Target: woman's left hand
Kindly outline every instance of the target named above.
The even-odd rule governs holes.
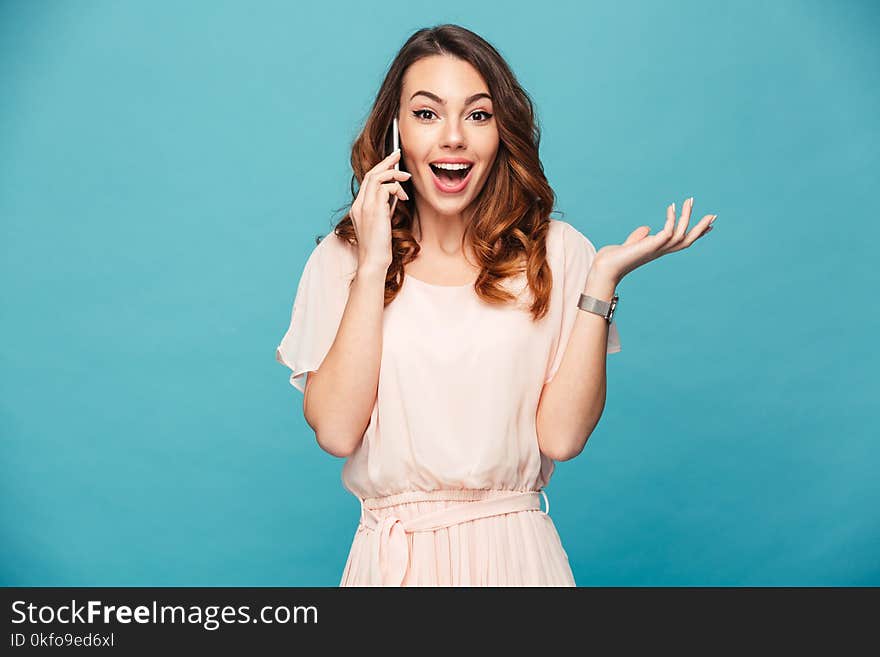
[[[666,254],[685,249],[711,230],[711,225],[717,215],[706,215],[688,232],[688,226],[693,206],[693,197],[684,201],[680,220],[676,228],[675,207],[674,203],[667,207],[667,218],[663,229],[653,236],[649,236],[651,227],[642,226],[633,231],[622,245],[613,244],[602,247],[595,256],[592,267],[601,272],[606,277],[618,282],[627,274],[639,267]]]

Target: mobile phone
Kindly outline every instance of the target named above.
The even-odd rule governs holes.
[[[399,148],[399,139],[398,120],[395,115],[392,122],[392,139],[391,150],[392,152],[398,148]],[[397,205],[398,197],[394,196],[391,202],[391,214],[393,215]],[[399,162],[401,158],[398,159],[394,166],[395,170],[400,170]]]
[[[393,139],[393,143],[392,150],[395,150],[399,148],[399,137],[398,120],[396,116],[393,119],[392,129]],[[399,171],[400,169],[399,165],[400,159],[399,157],[398,160],[395,164],[395,169]]]

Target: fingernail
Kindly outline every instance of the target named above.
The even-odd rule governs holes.
[[[712,219],[710,220],[709,225],[711,227],[718,215],[713,215]]]
[[[690,197],[688,200],[689,205],[692,206],[693,204],[693,197]]]
[[[673,201],[672,208],[673,213],[675,213],[676,209],[675,201],[674,203]]]

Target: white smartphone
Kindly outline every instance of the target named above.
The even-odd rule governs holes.
[[[396,116],[393,119],[392,134],[393,132],[393,144],[392,149],[395,150],[399,148],[399,139],[398,120]],[[399,164],[400,158],[398,160],[395,164],[395,169],[400,170]]]
[[[394,116],[392,124],[392,152],[399,148],[399,141],[398,121],[396,116]],[[397,204],[398,198],[395,194],[391,202],[391,214],[393,215]],[[400,170],[399,163],[401,158],[398,158],[397,162],[395,163],[394,168],[399,171]]]

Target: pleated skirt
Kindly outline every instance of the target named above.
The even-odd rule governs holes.
[[[406,567],[401,586],[576,586],[569,560],[552,519],[543,509],[529,509],[471,520],[430,531],[406,532],[407,554],[404,559]],[[362,499],[361,503],[380,518],[395,517],[404,521],[456,505],[465,504],[497,495],[509,495],[511,491],[466,489],[443,491],[410,491],[385,497]],[[340,583],[341,587],[381,585],[377,578],[377,531],[363,523],[363,513],[355,533]]]

